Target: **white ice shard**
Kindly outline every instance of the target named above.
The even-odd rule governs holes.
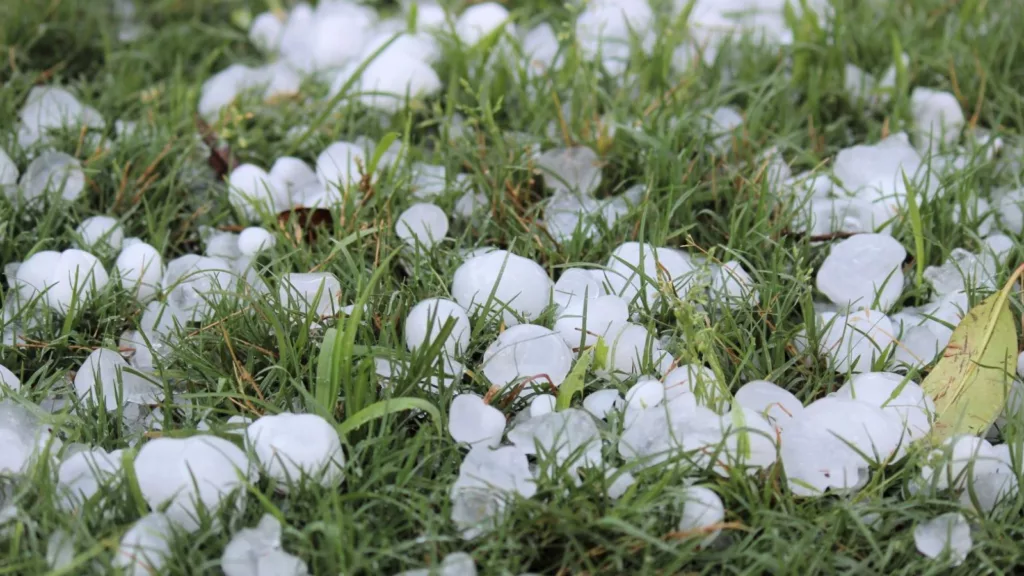
[[[485,404],[483,398],[473,394],[460,394],[454,397],[449,412],[449,433],[456,442],[474,445],[480,444],[495,448],[500,444],[505,429],[506,421],[504,414],[492,406]]]
[[[59,503],[66,510],[70,510],[91,498],[102,490],[111,487],[122,470],[122,450],[107,451],[101,448],[94,448],[81,450],[70,455],[61,462],[58,471],[58,484],[63,493]]]
[[[248,426],[245,431],[246,443],[253,451],[260,465],[269,477],[275,480],[284,488],[297,485],[305,478],[325,487],[337,487],[344,478],[345,459],[338,433],[324,418],[313,414],[280,413],[275,415],[264,415]]]
[[[485,351],[483,357],[483,373],[492,384],[501,387],[526,380],[542,385],[547,382],[554,386],[560,385],[571,368],[573,356],[572,352],[562,339],[556,332],[541,326],[530,324],[520,324],[505,330]]]
[[[966,559],[973,545],[970,527],[963,515],[959,513],[944,513],[926,522],[916,525],[913,532],[915,546],[920,553],[932,559],[945,559],[955,566],[961,565]]]
[[[42,459],[46,459],[57,453],[61,446],[60,440],[53,435],[50,428],[42,424],[34,414],[24,407],[9,399],[0,400],[0,475],[20,475],[27,472],[33,463]]]
[[[303,560],[282,550],[282,527],[280,521],[271,514],[265,514],[255,528],[245,528],[237,532],[225,547],[221,557],[221,567],[226,576],[304,576],[308,574],[308,567]]]
[[[224,300],[227,294],[233,292],[236,278],[230,263],[221,258],[188,254],[168,261],[161,283],[162,289],[167,292],[167,303],[199,319],[208,317],[214,310],[214,305]]]
[[[701,545],[707,547],[720,535],[720,529],[714,528],[723,522],[725,514],[724,504],[718,494],[705,486],[691,486],[684,489],[683,493],[682,512],[678,525],[679,531],[697,537],[701,537]]]
[[[816,282],[818,289],[839,307],[873,307],[877,297],[878,309],[885,311],[891,309],[898,300],[903,290],[904,276],[901,267],[906,255],[905,249],[890,236],[881,234],[858,234],[834,245],[817,273]]]
[[[567,345],[574,349],[594,345],[599,337],[608,338],[611,327],[622,325],[628,321],[629,312],[627,303],[617,296],[607,295],[587,299],[577,298],[560,312],[556,320],[554,328],[561,336]]]
[[[593,417],[583,410],[570,408],[562,411],[553,412],[529,419],[515,426],[508,434],[509,440],[526,454],[552,458],[557,466],[569,465],[573,470],[583,467],[600,467],[603,461],[601,437]]]
[[[173,526],[168,516],[159,512],[153,512],[139,519],[123,536],[112,562],[113,566],[122,570],[126,576],[150,576],[161,571],[171,554],[171,546],[174,534]]]
[[[45,198],[60,198],[66,201],[74,201],[80,196],[86,185],[86,177],[80,162],[75,158],[62,152],[47,150],[38,155],[28,166],[21,178],[19,187],[5,187],[4,191],[12,201],[23,201],[32,206]]]
[[[297,309],[304,314],[313,309],[317,316],[323,317],[335,315],[342,309],[339,300],[341,293],[341,283],[333,273],[325,272],[315,272],[313,273],[291,273],[283,276],[280,283],[279,294],[281,301]]]
[[[601,164],[598,155],[590,148],[582,146],[567,148],[558,148],[547,150],[537,158],[536,164],[544,176],[544,182],[546,187],[557,192],[573,194],[592,195],[601,184]]]

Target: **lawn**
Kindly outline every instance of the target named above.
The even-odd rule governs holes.
[[[0,5],[0,257],[3,263],[0,369],[0,574],[395,574],[416,569],[441,574],[1014,574],[1024,567],[1022,385],[1014,380],[1023,302],[1013,290],[981,346],[964,314],[1009,282],[1023,257],[1024,4],[1010,0],[604,1],[425,4],[321,0],[316,8],[283,0],[25,0]],[[974,422],[951,421],[956,404],[925,384],[947,346],[988,348],[971,373]],[[731,13],[725,7],[761,7],[758,18]]]

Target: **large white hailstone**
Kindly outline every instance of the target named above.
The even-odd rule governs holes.
[[[704,536],[700,543],[703,548],[709,545],[720,535],[720,530],[712,529],[717,525],[723,522],[725,514],[724,504],[719,496],[709,488],[701,486],[689,486],[683,492],[683,503],[682,512],[678,526],[679,532],[690,533],[695,537]]]
[[[223,299],[226,293],[233,291],[235,283],[235,276],[229,263],[220,258],[187,254],[168,262],[161,283],[163,290],[167,291],[167,301],[171,305],[198,318],[206,318],[213,310],[213,304]]]
[[[173,526],[168,516],[159,512],[153,512],[141,518],[124,534],[112,562],[113,566],[122,570],[126,576],[149,576],[162,570],[171,553],[171,543],[173,536]]]
[[[583,408],[594,417],[600,419],[605,419],[612,411],[617,410],[624,405],[624,400],[617,390],[613,389],[597,390],[589,394],[583,399]]]
[[[5,392],[8,390],[16,393],[21,387],[21,381],[13,372],[3,365],[0,365],[0,397],[3,397]]]
[[[963,515],[959,513],[944,513],[928,521],[915,526],[913,534],[915,546],[920,553],[932,559],[945,559],[955,566],[961,565],[966,559],[973,545],[970,527]]]
[[[187,438],[162,437],[150,440],[139,450],[134,466],[141,493],[151,508],[158,509],[169,502],[166,512],[168,519],[188,532],[193,532],[200,527],[199,507],[214,515],[223,505],[233,505],[226,499],[234,492],[234,506],[244,503],[244,483],[255,481],[258,475],[245,452],[229,441],[210,435],[195,435]]]
[[[200,228],[200,235],[204,244],[204,256],[221,259],[230,263],[234,263],[234,261],[240,259],[242,255],[238,243],[238,234],[226,231],[220,231],[210,227],[204,226]]]
[[[91,400],[99,404],[101,395],[104,407],[109,413],[126,404],[155,404],[163,398],[163,390],[139,375],[128,372],[129,365],[117,351],[100,348],[90,353],[77,372],[74,381],[74,386],[79,399],[83,401]]]
[[[122,288],[135,296],[138,301],[147,302],[159,291],[164,273],[164,266],[160,252],[149,244],[140,241],[125,246],[117,258],[115,265]]]
[[[751,409],[738,406],[721,417],[721,425],[725,439],[723,454],[719,455],[714,470],[723,476],[728,476],[731,468],[735,466],[745,468],[748,474],[752,474],[775,463],[777,456],[777,441],[779,432],[763,415]]]
[[[579,301],[583,299],[594,299],[604,295],[605,293],[601,283],[601,276],[589,270],[578,268],[571,268],[564,270],[554,285],[553,300],[563,310],[575,301]]]
[[[537,166],[544,176],[544,182],[546,187],[557,192],[590,195],[594,193],[601,183],[601,163],[597,153],[585,146],[574,146],[576,147],[550,149],[541,154],[536,161]]]
[[[597,343],[599,337],[607,338],[611,327],[627,323],[629,316],[628,305],[623,299],[613,295],[608,295],[585,300],[578,299],[562,310],[555,323],[555,329],[561,336],[567,345],[574,349],[579,348],[582,341],[583,346],[591,346]]]
[[[665,387],[659,380],[640,378],[626,393],[624,399],[625,409],[627,413],[627,426],[630,419],[628,416],[639,413],[651,407],[658,406],[665,398]]]
[[[819,352],[829,358],[836,372],[842,373],[849,372],[859,373],[871,371],[872,367],[878,360],[883,359],[891,352],[895,333],[892,323],[886,315],[876,310],[864,309],[848,315],[837,315],[833,313],[825,313],[820,316],[823,324],[826,328],[820,339]]]
[[[630,322],[611,325],[606,332],[606,343],[608,347],[608,355],[605,359],[605,367],[601,372],[621,377],[629,375],[642,373],[648,361],[660,372],[665,371],[672,361],[671,357],[663,350],[659,341],[651,335],[647,328]]]
[[[465,351],[469,346],[471,328],[469,318],[464,308],[454,301],[438,298],[432,298],[421,301],[412,308],[406,318],[405,325],[405,340],[407,348],[411,351],[415,351],[421,346],[431,343],[438,337],[447,322],[451,319],[453,323],[453,327],[442,347],[443,351],[449,354],[456,354]]]
[[[248,35],[250,42],[260,50],[268,53],[277,51],[284,28],[284,24],[275,13],[268,11],[259,14],[253,18],[249,28]]]
[[[371,11],[352,3],[334,2],[320,4],[316,10],[311,38],[312,60],[317,71],[324,71],[338,68],[349,63],[361,53],[374,28],[374,17]],[[345,34],[340,34],[339,30],[344,30]]]
[[[542,326],[521,323],[506,330],[485,350],[483,357],[483,374],[493,385],[504,387],[527,378],[539,385],[548,381],[555,386],[560,385],[567,375],[572,365],[573,353],[557,333]]]
[[[835,244],[817,273],[816,280],[817,288],[839,307],[873,307],[877,295],[878,309],[885,311],[890,309],[896,304],[903,289],[904,277],[901,267],[907,251],[891,236],[880,234],[859,234]]]
[[[529,419],[515,426],[508,434],[509,441],[525,453],[529,455],[552,456],[556,465],[561,466],[571,464],[574,470],[583,467],[601,467],[603,460],[600,433],[592,416],[582,410],[570,408],[562,411],[553,412]]]
[[[625,71],[629,61],[631,35],[636,34],[644,40],[645,48],[649,45],[651,38],[648,33],[653,23],[653,13],[647,2],[642,0],[638,1],[625,2],[614,0],[603,0],[587,3],[585,10],[578,16],[575,27],[576,37],[584,57],[588,59],[594,59],[600,56],[606,70],[613,74],[619,74]]]
[[[49,428],[41,424],[29,410],[9,399],[0,400],[0,463],[0,475],[19,475],[28,471],[31,464],[39,458],[48,458],[62,447],[60,440],[53,436]]]
[[[537,488],[534,477],[530,470],[527,455],[522,449],[516,446],[506,446],[494,449],[481,445],[476,445],[467,454],[459,468],[459,474],[450,491],[453,496],[463,490],[488,490],[508,494],[517,494],[525,498],[531,498],[536,492]]]
[[[276,239],[270,231],[260,227],[247,227],[238,235],[238,248],[242,255],[249,256],[254,256],[259,253],[273,248],[276,243]]]
[[[359,95],[359,101],[367,107],[389,113],[394,113],[405,107],[407,95],[410,100],[432,96],[440,92],[442,85],[440,78],[432,67],[424,61],[399,50],[394,50],[390,47],[375,58],[361,73],[356,83],[356,90]],[[350,67],[338,74],[331,86],[331,94],[338,94],[356,71]]]
[[[8,190],[12,190],[16,187],[20,173],[17,166],[4,149],[0,146],[0,191],[9,197]]]
[[[455,31],[461,43],[468,46],[474,46],[484,38],[504,26],[508,30],[512,29],[509,20],[509,13],[507,9],[495,2],[487,2],[473,5],[464,10],[455,23]]]
[[[78,249],[70,249],[63,252],[45,251],[36,253],[20,265],[15,276],[19,295],[25,302],[45,292],[43,300],[49,308],[59,313],[67,313],[73,302],[78,309],[106,287],[109,277],[101,262],[93,255]]]
[[[279,157],[270,168],[269,175],[274,189],[278,194],[274,208],[279,213],[302,204],[308,194],[322,188],[315,171],[299,158],[291,157]]]
[[[423,568],[404,571],[396,574],[393,576],[477,576],[477,571],[475,562],[471,556],[464,552],[455,552],[445,556],[440,565],[433,568]]]
[[[54,86],[36,86],[31,89],[24,105],[19,113],[20,125],[18,129],[18,143],[23,148],[28,148],[40,142],[46,142],[50,135],[50,130],[75,129],[81,126],[97,129],[103,129],[105,125],[104,119],[94,108],[81,104],[75,96],[65,89]]]
[[[69,201],[75,201],[85,188],[86,178],[80,162],[75,158],[67,154],[51,150],[47,150],[38,155],[28,166],[21,178],[19,187],[6,187],[5,192],[12,201],[21,199],[30,204],[37,202],[50,195]]]
[[[58,483],[63,495],[59,502],[65,510],[70,510],[91,498],[102,489],[108,487],[122,472],[122,450],[107,451],[101,448],[79,450],[62,461],[58,470]]]
[[[919,149],[925,150],[951,144],[959,138],[961,130],[966,122],[964,114],[958,101],[952,93],[924,87],[916,87],[911,94],[910,106],[915,125],[916,139]]]
[[[723,439],[720,415],[706,408],[698,406],[692,395],[687,395],[638,412],[630,417],[619,440],[618,447],[619,455],[627,461],[634,461],[642,467],[654,466],[677,454],[688,453],[694,462],[702,467],[710,464],[710,455],[716,452]]]
[[[262,168],[251,164],[241,164],[231,171],[228,179],[229,191],[229,201],[235,208],[241,211],[249,218],[255,218],[259,216],[258,206],[275,207],[281,204],[282,191],[278,191],[274,180],[268,172]]]
[[[303,560],[282,550],[282,527],[280,521],[271,514],[264,514],[256,528],[245,528],[237,532],[225,547],[221,557],[221,567],[226,576],[246,576],[259,575],[288,576],[305,576],[308,572],[308,567]]]
[[[281,301],[297,307],[300,312],[305,313],[311,309],[315,310],[317,315],[322,317],[335,315],[342,309],[339,300],[341,293],[341,285],[339,280],[333,273],[325,272],[313,273],[290,273],[282,277],[279,290]]]
[[[275,415],[264,415],[248,426],[245,433],[247,445],[254,451],[257,459],[267,475],[283,485],[299,482],[305,476],[325,487],[337,487],[344,478],[345,459],[338,433],[330,423],[318,415],[282,413]]]
[[[715,148],[721,153],[727,153],[732,146],[734,131],[743,124],[743,118],[739,111],[732,107],[719,107],[709,112],[705,112],[705,130],[713,140]]]
[[[846,190],[868,200],[883,199],[890,200],[901,200],[906,194],[904,176],[907,180],[927,186],[923,191],[930,195],[938,188],[938,177],[927,168],[920,155],[910,144],[908,135],[902,132],[893,134],[873,145],[856,145],[839,151],[833,164],[833,173]]]
[[[198,111],[201,116],[208,118],[216,117],[222,109],[231,104],[240,93],[266,84],[267,80],[265,71],[240,64],[232,64],[209,78],[202,84],[198,107]]]
[[[642,293],[649,305],[659,292],[661,283],[665,282],[673,288],[680,297],[684,297],[696,275],[696,270],[689,257],[682,252],[669,248],[658,248],[646,243],[626,242],[615,249],[609,258],[603,276],[603,281],[609,293],[619,295],[628,302],[632,302]]]
[[[550,24],[543,22],[530,30],[523,35],[521,41],[522,51],[526,61],[524,66],[529,76],[537,76],[545,74],[549,70],[559,68],[565,58],[560,53],[560,45],[556,35]]]
[[[998,277],[998,269],[993,259],[958,248],[954,248],[946,261],[940,266],[928,266],[925,270],[923,276],[932,286],[936,294],[943,295],[970,289],[995,289]]]
[[[395,224],[396,234],[408,247],[415,248],[422,246],[428,249],[439,243],[446,236],[449,226],[447,214],[439,207],[430,203],[416,203],[411,206],[401,213]]]
[[[803,404],[790,392],[769,381],[763,380],[755,380],[742,385],[734,395],[734,400],[737,406],[749,409],[767,418],[769,422],[781,430],[804,408]]]
[[[841,491],[857,490],[866,483],[869,463],[864,456],[874,461],[884,461],[895,452],[903,435],[901,427],[880,408],[864,402],[842,398],[826,397],[810,404],[786,425],[781,434],[781,457],[792,492],[799,496],[817,496],[829,489]]]
[[[500,444],[504,432],[506,421],[504,414],[499,410],[485,403],[482,397],[472,394],[460,394],[454,397],[449,412],[449,433],[456,442],[474,445],[483,445],[495,448]]]
[[[114,217],[100,215],[87,218],[80,223],[76,230],[76,234],[81,241],[81,245],[85,248],[91,250],[110,251],[115,252],[120,250],[124,237],[124,229]]]
[[[931,431],[935,408],[934,401],[926,394],[919,384],[897,374],[882,372],[868,372],[856,375],[833,394],[837,397],[857,400],[882,408],[884,412],[892,416],[903,429],[905,437],[901,439],[901,449],[905,449],[910,442],[924,437]]]
[[[506,325],[513,326],[519,323],[518,315],[528,321],[539,316],[551,303],[552,282],[545,270],[534,261],[502,250],[496,250],[466,260],[455,272],[451,290],[453,298],[474,316],[484,312],[499,311]]]
[[[349,142],[340,141],[332,144],[319,154],[316,163],[316,173],[322,185],[328,190],[334,190],[344,192],[358,185],[362,177],[362,172],[368,169],[366,154],[362,147]]]

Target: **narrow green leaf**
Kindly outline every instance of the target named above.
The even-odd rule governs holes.
[[[402,397],[379,401],[365,408],[345,419],[338,429],[343,434],[347,434],[372,421],[395,413],[407,410],[421,410],[429,414],[440,434],[442,432],[440,412],[434,405],[424,399],[408,397]]]
[[[122,467],[125,473],[125,479],[129,494],[140,516],[147,514],[149,510],[149,506],[142,494],[137,475],[134,466],[135,450],[128,449],[123,451],[121,457],[122,463]]]
[[[317,363],[317,371],[314,395],[317,405],[324,410],[326,418],[333,419],[341,388],[341,372],[343,339],[339,337],[338,329],[333,328],[326,330]]]
[[[936,419],[930,439],[937,444],[956,434],[983,434],[992,424],[1004,408],[1008,383],[1012,378],[1010,366],[1015,366],[1017,333],[1014,320],[1008,301],[1016,274],[1004,288],[970,310],[954,331],[942,358],[922,384],[924,391],[934,399],[936,408]]]
[[[914,236],[915,254],[915,285],[920,286],[924,283],[923,275],[927,258],[925,251],[924,230],[923,223],[915,189],[911,184],[905,173],[901,173],[905,185],[908,209],[912,231]]]
[[[381,158],[398,136],[398,132],[390,132],[385,134],[376,146],[373,156],[369,164],[367,171],[368,174],[373,174],[376,170]]]
[[[556,410],[560,411],[570,407],[573,396],[578,392],[581,395],[585,385],[585,377],[594,358],[595,353],[592,349],[588,349],[581,352],[580,356],[575,365],[559,387],[559,393],[556,402]],[[597,345],[601,344],[602,340],[600,338]]]

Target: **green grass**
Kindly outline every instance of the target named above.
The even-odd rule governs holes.
[[[828,248],[788,231],[796,206],[774,198],[756,169],[759,152],[776,145],[795,173],[824,164],[841,148],[909,128],[908,92],[899,92],[881,113],[848,101],[842,87],[843,64],[851,61],[877,76],[895,60],[894,45],[911,56],[905,85],[955,90],[967,115],[1015,145],[1024,126],[1024,49],[1019,32],[1024,6],[1011,0],[870,2],[840,0],[831,28],[800,25],[795,46],[780,49],[743,42],[724,52],[735,63],[730,81],[722,80],[723,64],[679,74],[670,68],[672,49],[685,32],[667,17],[652,56],[636,57],[624,82],[579,59],[571,44],[572,8],[536,1],[515,3],[516,22],[550,21],[564,41],[566,67],[549,78],[527,80],[521,70],[486,59],[481,49],[445,45],[443,94],[386,120],[342,98],[330,108],[325,86],[306,83],[302,98],[269,105],[245,98],[228,109],[214,130],[240,160],[266,166],[288,152],[311,162],[328,143],[363,135],[379,140],[392,131],[406,137],[410,156],[468,174],[493,205],[488,216],[470,224],[454,221],[446,241],[426,257],[403,263],[393,221],[411,201],[404,167],[385,174],[366,201],[339,208],[334,228],[305,243],[277,229],[277,247],[258,261],[264,278],[314,269],[336,273],[348,302],[368,301],[367,321],[340,320],[332,354],[320,351],[324,335],[277,297],[241,293],[219,305],[213,320],[188,332],[157,374],[182,400],[212,411],[212,421],[300,407],[336,418],[339,423],[382,398],[411,397],[436,405],[440,418],[398,410],[346,431],[347,479],[340,491],[309,487],[286,497],[268,490],[266,480],[250,487],[243,526],[252,526],[268,511],[285,520],[285,548],[306,560],[313,574],[386,574],[437,562],[450,551],[470,551],[482,574],[723,574],[1016,574],[1024,564],[1023,494],[989,518],[976,518],[975,549],[958,570],[915,552],[912,525],[956,507],[949,497],[910,496],[905,488],[916,472],[913,462],[875,471],[870,484],[853,496],[797,500],[786,489],[781,465],[750,477],[702,476],[725,500],[728,529],[710,549],[671,537],[689,472],[682,464],[638,472],[638,484],[620,501],[606,500],[604,475],[595,470],[569,491],[564,471],[542,468],[537,496],[515,504],[500,529],[474,542],[462,542],[450,520],[449,494],[462,454],[443,429],[453,391],[425,395],[418,383],[437,371],[429,351],[407,353],[400,333],[406,312],[422,298],[447,295],[461,249],[493,244],[537,260],[553,275],[574,264],[602,263],[621,241],[640,240],[741,261],[757,282],[761,302],[703,325],[672,307],[657,308],[639,320],[656,333],[670,335],[677,360],[716,364],[733,390],[750,379],[771,379],[809,402],[843,383],[819,358],[797,354],[789,343],[812,316],[813,274]],[[23,169],[28,162],[13,140],[17,113],[30,86],[47,81],[69,86],[108,119],[139,120],[145,131],[127,142],[91,150],[70,133],[58,147],[81,158],[90,180],[81,200],[29,212],[0,199],[0,260],[21,262],[36,251],[69,248],[75,226],[88,215],[111,214],[169,258],[201,250],[199,227],[240,225],[197,142],[194,114],[201,82],[230,63],[263,61],[229,17],[235,9],[264,10],[261,0],[156,0],[139,9],[150,30],[135,44],[119,44],[110,14],[96,0],[9,1],[0,7],[0,143]],[[546,137],[552,121],[573,140],[599,149],[605,164],[599,197],[619,193],[637,182],[649,186],[649,200],[596,239],[554,243],[538,223],[543,191],[522,154],[501,137],[509,129]],[[54,507],[51,471],[39,467],[27,478],[5,481],[7,497],[23,511],[12,529],[0,535],[0,574],[45,574],[48,535],[62,527],[76,540],[76,574],[108,574],[117,542],[141,511],[123,485],[71,516]],[[0,361],[23,379],[23,398],[37,402],[60,388],[95,346],[115,347],[122,331],[136,327],[142,308],[113,285],[68,321],[43,322],[26,346],[0,348]],[[955,224],[951,211],[975,195],[1015,183],[1020,175],[979,160],[950,180],[937,198],[915,197],[914,216],[895,223],[893,234],[915,256],[939,265],[956,246],[976,250],[980,243],[970,222]],[[209,523],[198,533],[176,540],[169,574],[219,573],[218,560],[232,533]],[[46,417],[65,440],[121,449],[128,439],[117,418],[85,409]],[[744,128],[729,158],[713,157],[699,131],[701,110],[726,103],[744,109]],[[476,364],[500,326],[476,320],[462,391],[488,391]],[[379,394],[372,358],[381,354],[410,362],[410,368]],[[163,435],[192,434],[198,415],[166,409]],[[474,136],[449,139],[448,117],[461,113]],[[927,287],[918,283],[904,292],[903,306],[927,302]],[[614,139],[598,141],[597,116],[617,124]],[[324,385],[344,395],[336,411],[324,406]],[[587,378],[586,390],[631,384]],[[875,529],[858,520],[864,510],[882,515]],[[303,139],[288,130],[320,119]],[[455,204],[454,192],[436,201],[447,210]],[[571,103],[572,115],[559,118],[561,103]],[[324,356],[332,365],[323,375],[317,365]],[[605,459],[618,462],[612,443]]]

